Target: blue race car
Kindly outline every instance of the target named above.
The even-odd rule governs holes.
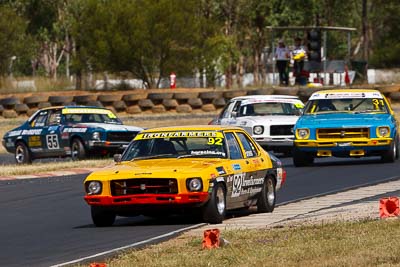
[[[390,105],[385,96],[376,90],[344,89],[338,90],[326,90],[313,93],[306,105],[303,114],[299,119],[294,127],[295,137],[293,152],[293,162],[296,167],[311,165],[316,157],[354,157],[381,156],[382,162],[394,162],[399,156],[399,152],[398,148],[399,144],[398,125]]]
[[[96,107],[76,106],[58,106],[39,110],[20,126],[6,133],[3,138],[2,143],[8,152],[15,153],[16,164],[27,164],[38,158],[61,157],[71,156],[73,160],[83,159],[89,156],[113,154],[122,152],[123,150],[142,128],[123,125],[120,119],[109,109]]]

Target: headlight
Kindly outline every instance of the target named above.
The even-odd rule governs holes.
[[[89,195],[93,195],[100,194],[102,189],[102,185],[101,182],[97,181],[91,181],[87,183],[86,184],[86,193]]]
[[[296,131],[298,140],[299,139],[308,139],[309,137],[309,129],[303,128],[298,129]]]
[[[378,129],[377,133],[378,137],[388,137],[390,134],[390,128],[386,126],[382,127],[378,127]]]
[[[186,184],[188,191],[196,192],[201,191],[202,191],[203,185],[202,187],[202,182],[201,178],[189,178],[188,180],[187,178]]]
[[[253,132],[255,135],[259,135],[263,134],[264,130],[264,127],[262,126],[254,126],[253,128]]]
[[[92,139],[96,140],[100,140],[100,132],[93,132],[92,135]]]

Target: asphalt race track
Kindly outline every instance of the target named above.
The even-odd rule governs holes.
[[[83,199],[83,185],[84,175],[8,181],[0,181],[0,208],[1,212],[0,229],[0,261],[2,266],[48,266],[66,263],[72,261],[133,244],[170,233],[189,227],[199,224],[188,217],[178,216],[162,219],[156,219],[144,217],[126,218],[117,218],[116,224],[112,227],[104,228],[95,228],[90,217],[90,210]],[[367,159],[331,159],[317,160],[314,167],[294,168],[291,158],[284,158],[283,162],[287,171],[287,182],[278,194],[278,203],[288,202],[321,194],[384,181],[390,179],[396,179],[400,171],[400,162],[381,164],[377,158]],[[158,242],[171,236],[165,236],[153,242]],[[87,262],[92,262],[100,259],[90,258]]]

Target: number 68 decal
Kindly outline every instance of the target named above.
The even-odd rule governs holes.
[[[59,147],[58,136],[54,134],[55,135],[46,135],[46,141],[48,149],[58,149]]]
[[[206,144],[211,145],[222,145],[223,138],[215,137],[217,138],[208,138],[208,143]]]

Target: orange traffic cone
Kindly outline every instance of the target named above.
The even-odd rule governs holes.
[[[214,248],[218,248],[220,245],[220,230],[218,229],[209,229],[211,230],[206,230],[204,231],[204,235],[202,243],[202,248],[205,249],[205,248],[209,249]]]
[[[106,267],[106,263],[90,263],[89,267]]]
[[[394,217],[398,216],[400,211],[399,206],[399,198],[397,197],[387,197],[389,198],[384,198],[380,199],[380,218]]]

